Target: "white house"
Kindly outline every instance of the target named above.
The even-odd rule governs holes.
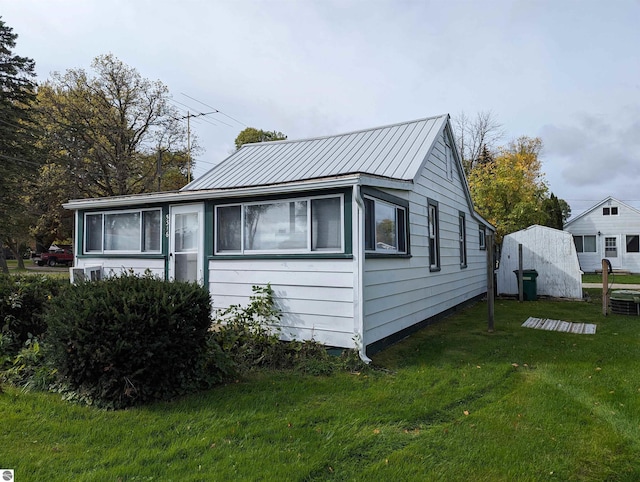
[[[313,339],[335,347],[359,347],[363,358],[369,353],[487,293],[485,235],[494,228],[475,212],[453,138],[448,114],[444,115],[333,136],[245,145],[221,163],[179,191],[95,199],[72,200],[64,206],[76,212],[75,268],[97,266],[105,276],[128,268],[140,273],[147,269],[165,279],[198,281],[209,287],[215,309],[248,302],[252,285],[272,284],[282,315],[283,338]]]
[[[613,269],[624,270],[640,274],[640,211],[612,197],[608,197],[566,223],[563,229],[573,235],[574,240],[581,268],[585,272],[594,272],[602,269],[602,258],[609,259]]]
[[[535,225],[510,234],[504,237],[501,250],[501,254],[497,278],[497,289],[499,294],[518,295],[518,281],[514,271],[518,270],[519,250],[518,245],[522,244],[523,269],[535,269],[538,274],[536,281],[537,294],[554,297],[578,299],[582,298],[582,274],[572,236],[567,232],[543,226]]]

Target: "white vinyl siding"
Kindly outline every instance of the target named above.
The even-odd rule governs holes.
[[[136,258],[104,257],[94,258],[87,256],[77,258],[74,268],[83,268],[89,266],[102,266],[102,276],[107,277],[119,275],[126,273],[132,272],[138,275],[142,275],[148,273],[161,279],[165,279],[165,259]]]
[[[209,264],[209,289],[212,297],[214,310],[223,309],[233,304],[248,305],[252,285],[270,284],[274,292],[276,304],[282,315],[282,328],[280,334],[283,339],[312,339],[331,346],[346,347],[353,347],[354,314],[353,297],[353,260],[313,259],[293,259],[281,260],[259,259],[243,259],[210,259]]]
[[[457,167],[453,171],[453,183],[441,183],[446,176],[446,154],[444,142],[440,141],[435,145],[422,173],[416,179],[413,191],[388,191],[409,201],[409,224],[411,257],[406,259],[385,258],[379,259],[366,259],[364,276],[366,343],[369,344],[445,311],[486,292],[486,251],[480,250],[479,236],[467,237],[467,269],[460,270],[459,225],[459,216],[462,211],[468,219],[475,219],[468,205],[463,180]],[[430,271],[429,239],[429,199],[437,202],[440,271]]]

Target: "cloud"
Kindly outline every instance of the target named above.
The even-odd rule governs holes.
[[[561,167],[561,179],[569,186],[577,187],[604,186],[640,176],[640,117],[630,120],[628,114],[607,119],[593,115],[581,114],[570,125],[546,125],[540,130],[545,146],[545,156],[550,163]]]

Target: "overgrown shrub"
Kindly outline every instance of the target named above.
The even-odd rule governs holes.
[[[272,288],[269,284],[265,286],[253,286],[248,306],[233,305],[217,314],[216,320],[218,323],[212,336],[233,361],[236,369],[240,373],[258,368],[279,369],[293,369],[314,375],[328,375],[341,365],[341,359],[329,356],[325,346],[312,340],[302,341],[281,341],[279,324],[281,319],[281,314],[276,305]]]
[[[31,337],[40,337],[46,330],[46,325],[43,316],[47,303],[54,297],[58,296],[60,292],[67,288],[69,284],[68,280],[40,275],[2,275],[0,277],[0,332],[6,337],[4,345],[5,354],[15,356]]]
[[[9,383],[25,390],[46,390],[55,382],[55,370],[48,366],[42,352],[40,343],[34,338],[29,338],[25,343],[24,347],[13,359],[8,368],[0,373],[0,381]]]
[[[173,397],[208,387],[222,379],[224,373],[217,365],[224,356],[208,336],[211,308],[208,290],[194,283],[167,282],[148,276],[125,275],[96,282],[88,282],[73,286],[63,296],[53,300],[45,318],[48,325],[46,347],[48,358],[56,369],[59,382],[73,397],[105,407],[119,408]]]

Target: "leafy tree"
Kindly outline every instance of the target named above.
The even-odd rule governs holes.
[[[56,73],[40,87],[38,94],[38,117],[43,130],[41,143],[47,162],[40,172],[40,183],[32,192],[32,202],[38,209],[34,233],[39,244],[46,247],[55,239],[63,239],[71,236],[72,223],[71,214],[60,207],[62,203],[76,198],[110,196],[179,189],[186,184],[190,160],[187,151],[187,133],[177,110],[170,105],[168,88],[160,82],[145,79],[135,70],[110,54],[96,57],[92,64],[92,72],[88,73],[81,69],[71,69],[62,74]]]
[[[145,79],[134,69],[109,54],[96,57],[92,64],[93,76],[81,69],[69,69],[64,74],[56,73],[39,90],[40,114],[45,133],[43,144],[51,154],[47,161],[65,167],[74,184],[73,197],[114,196],[154,191],[157,186],[157,153],[162,150],[176,154],[172,159],[182,169],[186,168],[186,132],[176,109],[170,106],[168,88],[160,82]]]
[[[6,244],[18,260],[19,266],[23,267],[18,247],[28,234],[28,207],[23,191],[32,181],[38,166],[38,157],[34,151],[36,131],[30,108],[36,97],[35,72],[35,64],[32,59],[16,55],[12,52],[16,45],[17,34],[0,19],[0,162],[2,162],[2,174],[0,178],[0,271],[8,272],[3,246]]]
[[[469,185],[476,210],[496,227],[498,241],[507,234],[534,224],[545,224],[547,215],[542,203],[547,197],[548,189],[541,171],[539,156],[542,146],[541,139],[522,136],[501,150],[491,162],[476,164],[469,174]]]
[[[236,149],[240,149],[244,144],[264,142],[282,140],[286,140],[287,136],[281,132],[277,131],[266,131],[257,129],[252,127],[248,127],[239,133],[235,140]]]

